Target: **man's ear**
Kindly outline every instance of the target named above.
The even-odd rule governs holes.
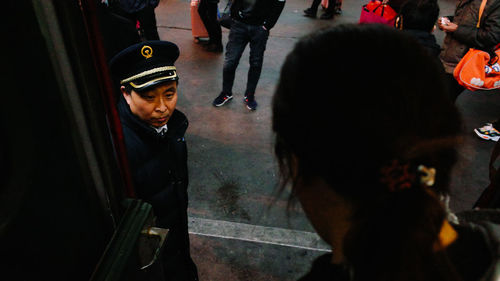
[[[121,86],[120,89],[121,92],[124,98],[129,105],[130,105],[131,101],[131,94],[129,93],[125,90],[125,86]]]

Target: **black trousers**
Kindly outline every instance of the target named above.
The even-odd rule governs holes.
[[[326,10],[324,11],[327,13],[332,13],[335,7],[336,1],[337,0],[328,0],[328,6]],[[311,6],[311,10],[316,13],[321,2],[321,0],[313,0],[313,2]]]
[[[464,87],[463,87],[459,84],[451,73],[446,73],[445,76],[446,82],[448,87],[449,93],[450,98],[453,103],[455,103],[458,97],[465,89]]]
[[[198,7],[198,12],[200,16],[209,35],[210,43],[219,45],[222,45],[222,30],[217,18],[217,10],[218,4],[215,2],[207,0],[201,0],[201,1]]]
[[[456,80],[453,75],[454,74],[446,73],[445,76],[448,87],[450,98],[453,103],[455,103],[458,97],[465,89],[465,88],[460,85]],[[491,123],[496,130],[500,129],[500,117],[499,119]]]
[[[246,24],[238,21],[233,21],[228,38],[228,42],[226,46],[226,50],[223,68],[223,92],[228,95],[232,95],[232,90],[235,78],[236,70],[242,55],[247,45],[250,44],[249,68],[245,96],[251,96],[255,94],[256,89],[261,73],[267,41],[269,36],[269,31],[264,29],[263,26]]]
[[[129,14],[125,14],[126,17],[130,19],[134,22],[139,21],[141,29],[143,30],[143,36],[145,40],[160,40],[159,35],[157,29],[156,17],[155,16],[154,7],[148,6],[142,10]]]

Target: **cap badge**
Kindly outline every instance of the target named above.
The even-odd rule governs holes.
[[[149,46],[146,45],[141,48],[141,55],[147,59],[152,57],[153,51],[153,49]]]

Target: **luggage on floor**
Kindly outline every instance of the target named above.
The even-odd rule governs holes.
[[[208,40],[209,36],[208,33],[198,12],[198,8],[200,1],[201,0],[191,0],[190,10],[191,14],[191,19],[192,35],[197,43],[200,41]]]

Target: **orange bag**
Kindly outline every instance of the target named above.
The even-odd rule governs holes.
[[[472,48],[467,52],[457,65],[454,70],[453,74],[458,83],[464,87],[472,91],[479,90],[490,90],[500,88],[500,66],[498,62],[500,54],[500,43],[495,48],[494,52],[488,53],[488,52]],[[475,28],[480,28],[480,22],[487,0],[483,0],[480,6],[478,20]]]
[[[492,59],[489,53],[487,52],[472,48],[468,51],[455,68],[453,74],[458,83],[464,87],[472,91],[479,90],[491,90],[500,88],[500,65],[498,61],[500,54],[499,44],[495,51],[495,55]]]

